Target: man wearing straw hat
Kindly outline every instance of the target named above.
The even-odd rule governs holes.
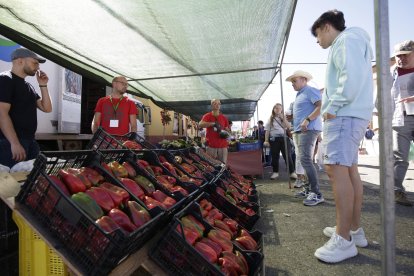
[[[295,195],[298,197],[303,197],[304,199],[303,204],[307,206],[315,206],[325,201],[319,189],[319,181],[316,169],[313,164],[313,157],[314,147],[317,138],[322,130],[322,121],[320,116],[321,100],[321,94],[319,90],[308,85],[308,81],[312,79],[312,75],[310,73],[300,70],[298,70],[286,79],[286,81],[292,82],[292,86],[297,93],[293,106],[293,138],[297,147],[297,158],[305,171],[309,182],[304,186],[303,190]]]

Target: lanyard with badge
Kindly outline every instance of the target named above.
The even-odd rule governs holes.
[[[110,122],[109,128],[110,127],[111,127],[115,128],[119,126],[119,121],[120,120],[116,119],[117,118],[116,113],[120,103],[122,101],[123,97],[122,95],[121,97],[116,105],[114,105],[112,98],[112,96],[110,96],[110,100],[114,111],[114,115],[115,119],[111,119]]]

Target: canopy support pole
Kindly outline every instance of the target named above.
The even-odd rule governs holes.
[[[378,104],[378,117],[380,132],[379,140],[380,146],[380,184],[381,222],[382,236],[381,245],[382,275],[395,275],[395,221],[394,182],[392,140],[392,102],[390,90],[391,88],[391,77],[389,71],[389,31],[388,0],[374,0],[375,20],[376,40],[377,84],[378,94],[377,98]]]

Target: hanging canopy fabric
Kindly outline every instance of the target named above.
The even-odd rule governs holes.
[[[119,1],[107,0],[0,0],[0,34],[69,69],[93,79],[109,84],[115,75],[125,75],[129,81],[129,91],[133,94],[151,99],[158,105],[197,118],[205,111],[210,110],[210,99],[219,99],[224,103],[222,108],[224,113],[234,120],[249,120],[253,115],[257,102],[278,72],[278,60],[287,38],[297,1],[273,0],[210,0],[206,1],[192,0],[123,0]]]

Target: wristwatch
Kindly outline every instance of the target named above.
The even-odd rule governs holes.
[[[306,119],[310,124],[311,120],[308,116]]]

